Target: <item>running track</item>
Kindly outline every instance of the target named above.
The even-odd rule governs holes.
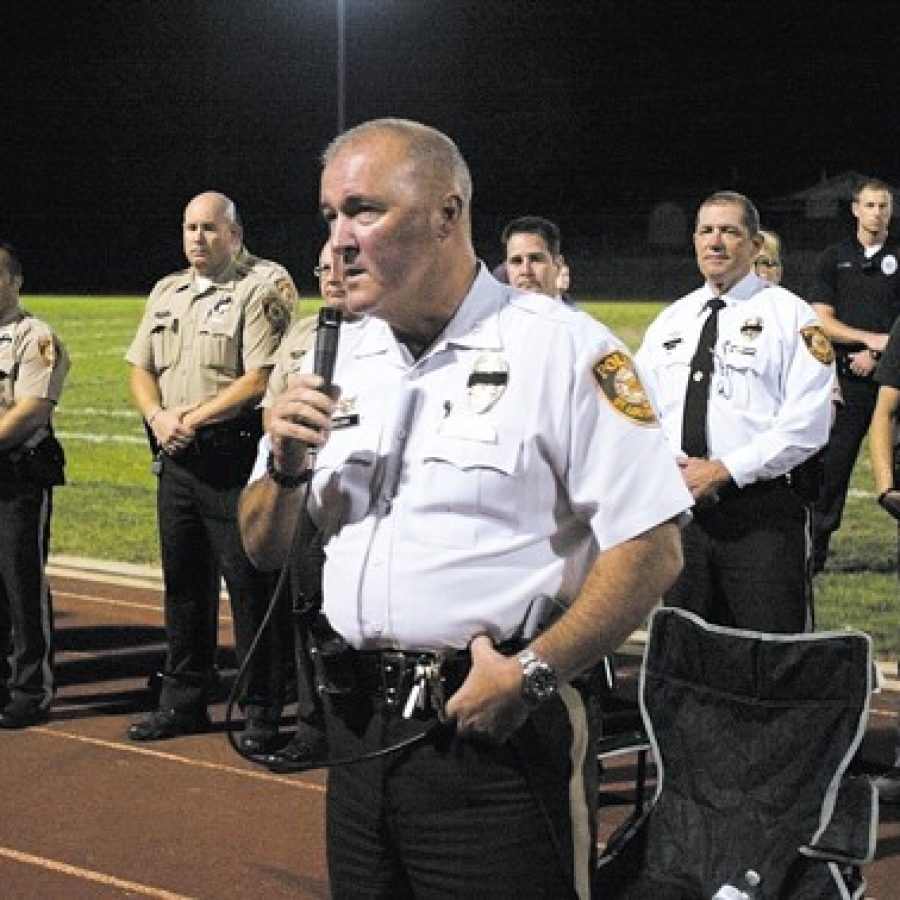
[[[321,773],[284,777],[254,767],[234,754],[222,732],[223,702],[211,710],[219,731],[155,744],[135,745],[123,737],[127,725],[153,705],[146,678],[162,661],[161,596],[156,573],[136,567],[108,567],[61,559],[51,566],[58,638],[59,693],[51,721],[42,727],[0,734],[3,763],[0,778],[0,897],[25,898],[321,898],[329,896],[324,864],[324,778]],[[900,894],[900,807],[882,807],[877,861],[867,869],[870,899],[888,900]],[[874,767],[890,757],[898,693],[889,691],[876,696],[863,755]],[[605,837],[624,813],[618,802],[630,772],[625,761],[606,773],[600,835]],[[230,619],[223,603],[221,621],[222,666],[227,675],[232,664]]]

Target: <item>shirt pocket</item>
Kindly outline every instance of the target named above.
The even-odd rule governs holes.
[[[235,314],[219,317],[209,317],[198,327],[199,356],[200,362],[204,367],[236,377],[239,373],[239,332],[240,318]]]
[[[684,399],[691,363],[696,347],[686,340],[680,340],[668,349],[664,348],[662,355],[653,370],[655,390],[655,398],[659,407],[658,412],[662,417],[680,408]]]
[[[720,347],[718,355],[712,390],[721,397],[738,408],[747,409],[755,409],[760,397],[760,390],[764,383],[766,368],[767,352],[766,343],[735,342],[726,340]]]
[[[154,365],[158,373],[162,373],[177,363],[180,354],[181,340],[181,331],[179,319],[170,313],[162,316],[155,318],[150,330],[150,339]]]
[[[520,532],[522,527],[519,478],[522,441],[520,434],[510,429],[498,428],[494,442],[458,438],[435,434],[424,445],[421,459],[422,475],[415,497],[415,513],[413,520],[417,538],[431,544],[460,546]]]
[[[372,512],[373,487],[378,461],[376,446],[377,435],[374,429],[361,425],[333,430],[326,444],[318,452],[315,465],[316,471],[314,482],[317,498],[314,508],[313,518],[327,536],[335,535],[343,526],[360,522]]]

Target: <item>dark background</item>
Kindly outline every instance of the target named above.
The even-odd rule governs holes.
[[[456,139],[474,172],[476,248],[491,265],[501,259],[497,233],[508,218],[528,211],[559,221],[579,288],[604,291],[602,272],[646,241],[646,214],[659,201],[675,200],[691,214],[702,196],[716,188],[738,188],[756,199],[765,220],[768,204],[849,169],[900,181],[900,3],[823,0],[760,2],[689,0],[603,0],[519,2],[480,0],[346,0],[346,124],[382,115],[402,115],[434,124]],[[4,113],[0,144],[0,235],[18,244],[26,263],[27,292],[146,292],[157,278],[183,265],[179,229],[184,204],[201,189],[220,189],[237,201],[252,251],[287,264],[302,290],[314,287],[309,271],[325,232],[317,216],[318,157],[337,125],[337,3],[329,0],[5,0],[0,8],[0,93]],[[681,255],[691,266],[687,234]]]

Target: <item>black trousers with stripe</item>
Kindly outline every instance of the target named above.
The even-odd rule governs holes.
[[[0,699],[8,693],[11,699],[44,709],[50,706],[54,690],[53,661],[53,615],[51,594],[45,570],[48,548],[53,490],[28,482],[0,482],[0,592],[0,645],[3,649],[0,661]]]
[[[565,685],[562,696],[537,710],[507,744],[495,747],[457,738],[452,731],[438,729],[417,745],[379,759],[332,769],[329,774],[326,822],[327,850],[331,892],[334,898],[485,897],[547,898],[588,897],[595,842],[596,767],[584,701],[575,689]],[[327,699],[326,715],[330,757],[341,758],[383,747],[423,730],[423,721],[402,719],[399,711],[386,711],[378,698],[355,694]]]

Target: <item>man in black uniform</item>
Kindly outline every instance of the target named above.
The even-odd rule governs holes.
[[[810,300],[835,348],[839,381],[844,403],[838,411],[826,450],[823,488],[813,514],[813,570],[819,573],[825,566],[830,538],[840,525],[849,482],[861,443],[868,430],[875,404],[878,387],[872,376],[878,359],[886,347],[890,330],[900,311],[900,247],[887,241],[892,211],[892,195],[888,185],[876,179],[864,179],[857,188],[852,204],[852,212],[857,221],[856,235],[826,249],[818,262],[816,284]]]
[[[0,542],[0,647],[4,651],[0,660],[0,727],[12,730],[46,721],[54,692],[51,595],[45,572],[51,508],[52,486],[63,482],[63,452],[52,433],[51,417],[70,366],[65,349],[51,329],[19,306],[19,293],[23,282],[21,262],[11,246],[0,243],[0,518],[3,527]],[[11,642],[12,653],[8,661],[5,652]]]
[[[158,449],[158,512],[165,591],[165,614],[168,651],[158,711],[129,728],[128,737],[135,741],[154,741],[205,730],[210,725],[206,707],[214,670],[215,634],[211,625],[217,614],[221,571],[231,597],[237,653],[243,659],[262,619],[271,591],[271,579],[254,569],[242,549],[236,523],[237,497],[251,469],[262,428],[258,404],[265,390],[275,350],[290,316],[276,287],[236,261],[242,238],[233,202],[222,194],[210,191],[196,196],[185,209],[183,228],[184,253],[191,267],[159,281],[149,296],[143,319],[125,359],[131,363],[131,392]],[[266,667],[277,664],[265,653],[254,657],[244,701],[248,725],[241,740],[247,752],[264,752],[276,735],[281,698],[272,695],[279,679]]]

